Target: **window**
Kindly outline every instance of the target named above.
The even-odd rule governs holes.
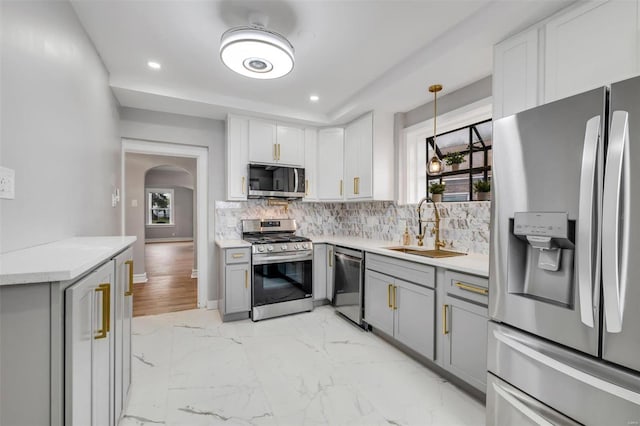
[[[492,147],[492,120],[489,119],[438,135],[436,141],[436,154],[444,163],[444,169],[440,175],[432,176],[425,170],[426,189],[424,193],[428,195],[428,187],[433,183],[445,183],[445,190],[442,201],[468,201],[474,199],[473,184],[477,181],[482,180],[491,181]],[[427,137],[425,146],[426,160],[432,157],[434,148],[433,137]],[[450,161],[451,165],[447,165],[447,157]]]
[[[174,224],[174,193],[173,189],[153,189],[149,188],[146,190],[147,196],[147,225],[156,226],[166,226]]]

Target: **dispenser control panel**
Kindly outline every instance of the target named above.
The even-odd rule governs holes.
[[[568,238],[569,226],[568,214],[561,212],[516,212],[514,215],[514,234],[520,236],[537,236],[564,239]]]

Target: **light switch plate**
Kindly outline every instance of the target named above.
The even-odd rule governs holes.
[[[15,170],[3,167],[0,167],[0,199],[15,199]]]

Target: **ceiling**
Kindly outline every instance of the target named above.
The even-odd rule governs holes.
[[[571,3],[564,0],[446,1],[416,0],[282,0],[153,1],[72,0],[72,4],[110,73],[110,84],[121,105],[125,106],[220,119],[230,112],[243,113],[319,125],[344,123],[371,109],[393,112],[406,111],[431,100],[427,87],[434,83],[444,84],[443,96],[491,74],[493,44],[521,30]],[[218,52],[221,33],[232,27],[249,24],[255,13],[266,19],[266,26],[288,38],[295,48],[296,62],[294,70],[283,78],[272,80],[255,80],[235,74],[221,63]],[[146,66],[149,59],[161,63],[163,69],[155,71]],[[316,94],[321,98],[316,104],[309,101],[310,94]]]

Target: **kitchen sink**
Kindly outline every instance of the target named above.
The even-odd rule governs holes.
[[[425,249],[418,248],[414,247],[385,247],[386,249],[403,253],[420,256],[432,258],[445,258],[450,257],[463,256],[467,254],[465,253],[457,252],[445,250]]]

